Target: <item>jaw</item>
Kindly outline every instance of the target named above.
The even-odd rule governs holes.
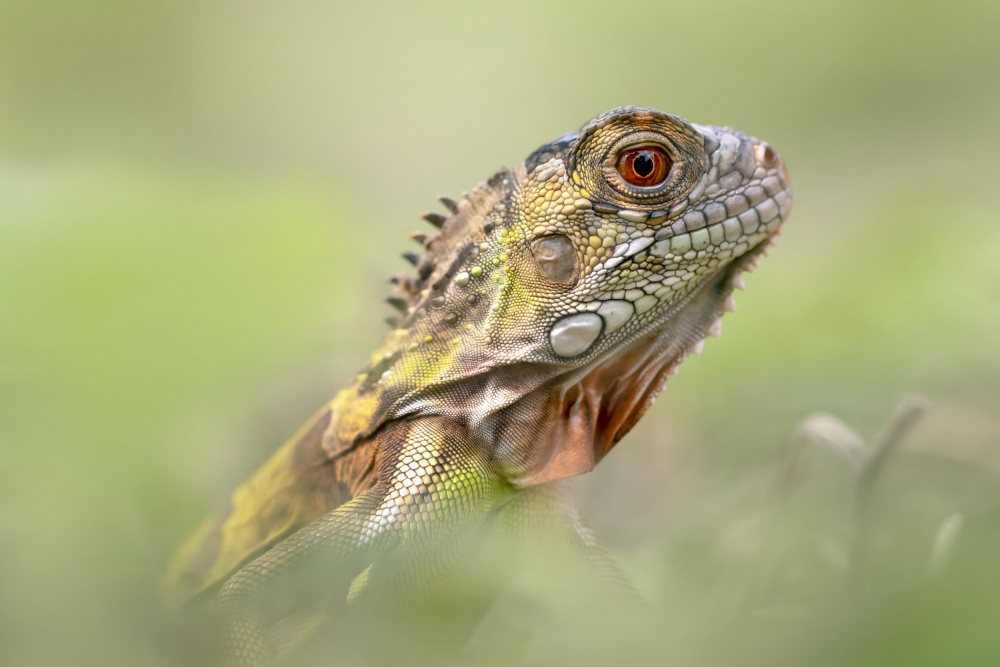
[[[743,289],[742,273],[754,271],[759,265],[761,255],[766,255],[780,233],[781,229],[728,264],[706,280],[680,302],[667,311],[664,318],[664,325],[656,329],[657,337],[681,352],[671,362],[675,369],[691,351],[700,355],[706,337],[711,335],[717,337],[721,335],[722,317],[727,312],[735,312],[734,289]]]
[[[760,257],[773,242],[773,235],[728,264],[663,314],[660,325],[652,328],[619,352],[600,360],[588,369],[554,378],[518,403],[521,422],[530,422],[530,427],[521,437],[532,443],[531,447],[512,458],[515,464],[509,467],[511,481],[518,486],[529,486],[589,472],[628,432],[646,411],[685,358],[692,352],[699,354],[707,335],[720,335],[722,314],[733,310],[732,291],[742,285],[741,273],[758,267]],[[528,420],[523,415],[532,414],[537,418]]]

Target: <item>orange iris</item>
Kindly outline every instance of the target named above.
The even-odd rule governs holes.
[[[657,186],[663,183],[669,174],[672,164],[670,157],[664,149],[658,146],[640,146],[622,151],[618,156],[616,163],[616,169],[625,181],[631,185],[638,187],[650,187]]]

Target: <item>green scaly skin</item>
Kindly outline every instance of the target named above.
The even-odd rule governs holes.
[[[381,563],[420,563],[397,585],[432,589],[450,578],[439,566],[466,534],[486,534],[506,540],[543,531],[562,535],[596,577],[610,582],[622,579],[611,560],[558,486],[558,480],[587,472],[632,428],[688,353],[700,351],[706,336],[720,334],[722,313],[733,308],[732,289],[742,286],[741,272],[753,269],[791,211],[791,190],[783,161],[766,143],[727,128],[700,126],[651,109],[628,107],[603,113],[577,132],[540,147],[517,170],[502,169],[458,202],[441,198],[450,214],[424,216],[441,231],[438,236],[414,235],[427,252],[415,260],[417,276],[394,278],[401,317],[366,369],[263,466],[178,552],[167,574],[163,591],[174,604],[215,587],[227,654],[235,665],[264,665],[289,644],[276,629],[307,599],[362,597],[383,570]],[[637,188],[623,179],[616,160],[625,150],[652,146],[664,150],[672,164],[663,184]]]

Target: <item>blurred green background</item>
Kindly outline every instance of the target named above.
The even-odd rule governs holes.
[[[582,503],[651,605],[658,633],[639,633],[626,642],[637,664],[730,665],[1000,665],[1000,223],[996,162],[1000,145],[1000,2],[853,2],[387,3],[88,0],[0,0],[0,665],[189,665],[199,649],[171,639],[153,589],[167,557],[197,522],[358,369],[384,332],[384,276],[401,270],[407,235],[440,192],[456,195],[609,107],[650,105],[702,123],[734,126],[770,141],[786,157],[795,187],[796,207],[780,244],[738,297],[739,313],[726,317],[725,336],[689,362],[638,427],[595,472],[578,481]],[[852,583],[852,472],[832,448],[807,447],[791,491],[773,492],[791,431],[810,412],[832,412],[870,438],[905,395],[927,395],[932,406],[883,471],[868,518],[866,579],[860,593]],[[594,632],[540,649],[539,665],[624,663],[621,637]]]

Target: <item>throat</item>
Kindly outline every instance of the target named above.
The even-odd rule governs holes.
[[[589,472],[637,423],[687,355],[697,349],[721,316],[732,290],[732,276],[741,268],[732,264],[691,294],[661,325],[637,338],[620,351],[601,360],[582,375],[578,373],[554,377],[495,416],[495,456],[503,465],[506,476],[517,486],[526,487]]]

